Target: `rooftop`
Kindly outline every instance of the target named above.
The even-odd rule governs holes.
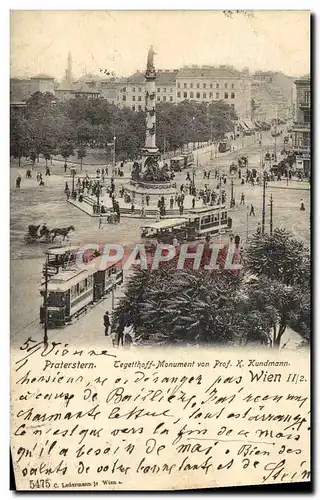
[[[175,78],[187,78],[191,77],[198,78],[196,77],[217,78],[238,78],[242,76],[242,73],[234,69],[223,67],[199,67],[195,68],[191,67],[187,67],[179,70]]]
[[[42,79],[42,80],[46,79],[50,80],[54,80],[54,77],[53,77],[49,75],[43,74],[39,74],[30,78],[33,80],[34,79]]]

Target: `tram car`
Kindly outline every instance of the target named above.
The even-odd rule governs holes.
[[[60,246],[58,247],[52,247],[45,251],[48,273],[50,275],[58,274],[62,270],[76,264],[76,257],[80,247],[78,246],[66,246],[62,247]]]
[[[101,258],[95,258],[84,268],[74,266],[64,269],[52,276],[47,285],[47,327],[52,328],[64,326],[83,312],[92,304],[98,301],[111,292],[114,286],[123,282],[123,278],[122,261],[107,264],[101,269]],[[45,309],[44,305],[40,307],[40,323],[43,324],[45,320]],[[46,293],[43,284],[39,292],[43,297]]]

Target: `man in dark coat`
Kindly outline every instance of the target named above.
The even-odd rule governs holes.
[[[103,318],[104,322],[105,332],[105,336],[108,336],[109,332],[109,329],[111,325],[109,314],[109,313],[107,310]]]

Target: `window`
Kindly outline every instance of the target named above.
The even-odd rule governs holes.
[[[135,111],[135,105],[132,105],[132,110]]]
[[[209,98],[213,98],[213,94],[211,91],[209,94]]]
[[[235,97],[235,93],[232,92],[231,95],[231,99],[234,99]]]
[[[163,88],[163,92],[166,92],[166,88]]]
[[[161,99],[159,95],[157,98],[157,101],[160,101]]]
[[[203,87],[205,90],[206,86],[206,83],[203,83]]]
[[[142,92],[142,90],[140,86],[138,89],[139,92]]]
[[[178,82],[177,85],[178,88],[180,88],[180,82]]]
[[[138,105],[138,110],[141,111],[142,110],[142,106],[140,105]]]
[[[181,92],[177,92],[177,97],[180,98],[181,96]]]
[[[236,88],[235,87],[234,83],[232,83],[231,86],[232,89]]]
[[[216,93],[216,99],[219,99],[219,93]]]
[[[192,99],[194,95],[193,92],[190,92],[190,98]]]
[[[200,97],[200,92],[197,92],[196,97],[197,98],[199,99]]]
[[[173,96],[170,96],[170,100],[172,103],[173,99]]]
[[[310,118],[310,109],[306,109],[308,110],[304,110],[304,123],[310,123],[311,119]]]
[[[141,101],[141,96],[139,94],[138,99],[138,101]]]
[[[216,84],[216,89],[219,89],[219,83]]]
[[[184,89],[187,89],[187,83],[184,83]]]
[[[197,87],[199,90],[200,86],[200,85],[201,84],[197,83]]]
[[[159,87],[158,89],[157,87],[157,91],[159,94],[161,89]]]
[[[210,87],[211,90],[213,88],[213,84],[211,82]]]
[[[203,93],[203,98],[206,99],[206,92]]]
[[[173,88],[170,88],[170,92],[173,93]]]
[[[132,92],[135,92],[135,87],[132,87]]]
[[[166,96],[163,96],[163,101],[166,101]]]
[[[310,91],[305,91],[304,94],[304,100],[306,104],[310,104]]]
[[[226,93],[228,92],[224,93],[224,98],[227,99],[228,99],[228,93]]]
[[[225,89],[229,88],[228,87],[228,83],[225,83],[224,86]]]
[[[126,95],[123,95],[122,98],[123,101],[126,101]]]
[[[235,109],[235,105],[233,104],[231,104],[231,108],[234,110]]]
[[[132,101],[135,101],[135,96],[133,94],[132,99]]]
[[[193,86],[193,83],[190,83],[190,87],[192,90]]]
[[[183,95],[185,99],[188,97],[187,92],[184,92]]]

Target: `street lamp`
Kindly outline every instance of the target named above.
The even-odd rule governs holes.
[[[266,176],[266,172],[264,172],[263,177],[263,186],[262,205],[262,235],[266,234],[265,233],[265,205],[266,187],[267,178]]]
[[[270,235],[272,235],[273,231],[273,198],[271,193],[270,198]]]
[[[192,176],[193,176],[192,180],[193,190],[195,187],[195,167],[193,167],[192,170]]]
[[[234,195],[234,177],[232,174],[231,179],[231,193],[230,204],[230,208],[234,208],[235,204]]]
[[[75,191],[74,186],[74,180],[76,172],[74,168],[72,168],[72,197],[74,198]]]
[[[249,206],[247,206],[246,217],[246,243],[248,243],[249,235]]]

